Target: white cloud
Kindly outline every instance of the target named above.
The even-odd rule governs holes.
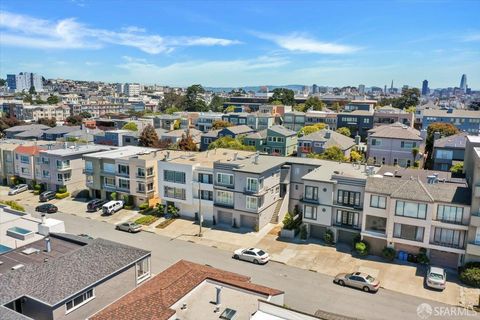
[[[463,37],[463,41],[469,42],[480,41],[480,32],[476,33],[472,33],[467,35]]]
[[[345,54],[354,52],[359,50],[360,48],[352,46],[338,44],[331,42],[323,42],[301,34],[295,33],[284,35],[277,35],[261,33],[254,33],[257,37],[271,41],[278,45],[280,47],[289,51],[306,53],[327,54]]]
[[[53,49],[99,48],[109,44],[133,47],[150,54],[168,53],[178,47],[195,46],[227,46],[241,43],[239,41],[227,39],[210,37],[166,37],[155,34],[148,34],[145,29],[134,26],[129,26],[119,31],[91,28],[71,18],[55,21],[45,20],[3,11],[0,14],[0,29],[2,33],[0,44],[21,47]]]

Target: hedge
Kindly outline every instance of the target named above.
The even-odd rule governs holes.
[[[149,225],[156,221],[159,218],[154,216],[148,215],[150,216],[144,216],[135,220],[135,223],[143,225]]]
[[[56,193],[56,199],[62,199],[66,198],[71,194],[67,192],[63,193]]]
[[[145,202],[143,204],[142,202],[139,206],[139,209],[142,210],[144,210],[148,208],[149,207],[149,203]]]
[[[11,209],[23,212],[25,212],[25,208],[16,202],[14,201],[9,200],[5,201],[0,201],[1,204],[3,204],[7,205],[11,207]]]
[[[463,270],[460,274],[459,279],[464,283],[471,286],[476,288],[480,288],[480,268],[474,267],[470,267],[472,268],[467,268]]]

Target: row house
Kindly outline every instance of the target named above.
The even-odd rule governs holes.
[[[200,113],[197,119],[197,121],[195,125],[197,129],[203,132],[207,132],[211,130],[214,122],[220,120],[222,120],[223,113],[215,112],[208,112],[204,113]]]
[[[309,111],[305,113],[305,126],[320,124],[325,124],[328,128],[332,130],[336,130],[337,128],[337,115],[335,112],[319,111]]]
[[[263,104],[258,107],[258,111],[260,114],[277,115],[283,116],[285,113],[293,111],[292,110],[292,106],[284,105],[277,105]]]
[[[244,139],[244,144],[248,146],[254,146],[258,152],[271,155],[284,156],[289,156],[296,153],[297,145],[297,132],[280,125],[276,125],[267,129],[246,135]]]
[[[30,184],[37,179],[40,175],[40,161],[39,154],[43,147],[36,145],[25,146],[21,145],[14,149],[14,170],[15,176],[25,181],[25,183]]]
[[[251,133],[253,133],[254,130],[250,127],[246,125],[237,125],[235,126],[228,127],[218,130],[213,130],[202,135],[201,136],[200,151],[204,151],[208,149],[209,144],[215,141],[220,138],[224,137],[228,137],[233,138],[242,137]]]
[[[283,124],[282,124],[285,128],[298,132],[301,128],[305,127],[306,117],[304,112],[292,111],[293,112],[288,112],[284,114],[283,119]]]
[[[83,112],[89,112],[93,118],[97,118],[105,116],[109,114],[123,114],[127,112],[131,107],[127,104],[85,104],[77,105],[79,104],[74,104],[70,106],[72,116],[73,115],[78,115]]]
[[[345,136],[329,129],[322,129],[312,133],[298,138],[297,156],[304,157],[311,153],[318,154],[322,154],[327,148],[334,147],[338,147],[343,152],[344,156],[348,158],[353,147],[357,145],[354,139]]]
[[[457,127],[461,131],[466,132],[470,135],[478,135],[480,130],[480,112],[474,110],[446,109],[448,110],[432,109],[424,109],[422,117],[422,128],[427,129],[430,124],[438,122],[449,123]]]
[[[397,122],[410,127],[414,126],[415,115],[411,112],[407,112],[401,109],[390,106],[385,106],[379,108],[374,111],[374,127],[378,126],[392,124]]]
[[[426,181],[419,176],[404,179],[385,175],[371,177],[367,179],[364,202],[364,214],[362,224],[362,238],[368,242],[373,253],[380,254],[385,246],[391,247],[398,251],[402,251],[417,255],[422,247],[426,250],[432,264],[455,268],[463,263],[465,258],[469,227],[471,217],[470,210],[470,201],[471,191],[465,183],[441,182],[435,175],[427,176]]]
[[[432,158],[433,160],[433,169],[443,171],[449,171],[454,164],[463,162],[465,155],[465,150],[467,138],[467,133],[463,132],[447,137],[436,137],[434,132],[434,142]]]
[[[258,113],[229,113],[222,116],[222,120],[229,122],[234,125],[246,125],[256,131],[266,129],[276,124],[279,119],[279,117],[275,115],[264,113],[266,114]]]
[[[22,115],[20,119],[23,120],[28,120],[37,121],[41,118],[54,118],[58,121],[64,121],[71,115],[70,108],[67,106],[59,105],[61,106],[55,105],[40,105],[36,106],[24,106],[23,109]]]
[[[351,133],[352,137],[359,135],[363,141],[367,138],[369,130],[373,128],[373,123],[374,115],[373,111],[357,110],[353,110],[355,111],[338,113],[337,118],[337,128],[345,127],[349,129]]]

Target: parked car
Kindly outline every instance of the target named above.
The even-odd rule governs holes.
[[[124,223],[123,223],[116,225],[116,229],[118,230],[125,231],[132,233],[141,231],[142,230],[142,226],[134,222],[126,222]]]
[[[366,292],[377,292],[380,286],[380,282],[373,277],[367,274],[359,272],[352,273],[340,273],[335,277],[334,282],[342,286],[348,286],[361,289]]]
[[[38,206],[37,205],[36,210],[37,212],[48,213],[55,213],[58,211],[58,207],[52,204],[43,204]]]
[[[81,237],[85,238],[89,240],[93,240],[94,238],[87,234],[78,234],[79,237]]]
[[[242,249],[235,250],[234,253],[233,258],[236,259],[243,260],[255,263],[256,264],[263,264],[267,263],[270,259],[270,258],[269,254],[262,250],[257,248],[240,248]]]
[[[55,199],[56,193],[55,191],[43,191],[39,196],[39,201],[42,202],[46,202],[50,200]]]
[[[19,184],[10,188],[8,195],[15,195],[28,190],[28,185],[26,184]]]
[[[444,269],[439,267],[430,266],[427,271],[426,278],[426,286],[427,286],[434,289],[444,290],[446,286],[446,273]]]
[[[105,204],[102,206],[102,210],[103,214],[108,215],[110,215],[118,211],[123,208],[124,202],[119,200],[117,201],[113,200],[115,201],[110,201]]]
[[[87,212],[93,212],[97,211],[102,208],[102,206],[108,202],[107,200],[97,199],[96,199],[89,201],[87,204]]]

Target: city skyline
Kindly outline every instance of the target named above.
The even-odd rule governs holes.
[[[209,87],[230,87],[267,85],[312,84],[332,86],[360,85],[383,87],[393,79],[396,87],[407,85],[419,87],[426,78],[430,88],[457,87],[462,74],[468,74],[468,86],[474,89],[480,88],[480,29],[472,24],[480,7],[479,3],[464,1],[429,2],[397,1],[393,3],[370,2],[359,4],[351,1],[318,3],[309,1],[272,3],[266,2],[252,4],[209,2],[140,2],[131,3],[78,1],[37,3],[26,1],[21,3],[1,3],[0,8],[0,60],[0,73],[3,79],[6,74],[27,71],[41,74],[48,78],[118,82],[135,82],[176,86],[187,86],[196,82]]]

